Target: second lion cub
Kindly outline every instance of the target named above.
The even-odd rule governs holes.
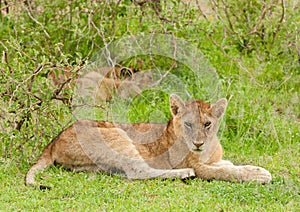
[[[184,178],[192,176],[208,180],[212,179],[219,180],[244,182],[253,181],[264,183],[270,182],[271,176],[269,172],[263,168],[249,165],[239,166],[235,166],[231,162],[222,160],[222,147],[217,137],[218,123],[225,111],[227,103],[227,99],[222,99],[211,105],[199,100],[193,100],[185,103],[179,96],[172,94],[170,97],[170,108],[172,116],[167,124],[153,124],[149,123],[129,124],[121,124],[108,122],[84,120],[75,122],[72,126],[61,132],[45,149],[35,165],[33,165],[26,175],[26,184],[31,185],[35,183],[34,178],[37,172],[42,170],[54,163],[60,164],[67,168],[75,170],[98,171],[110,173],[117,173],[129,179],[146,179],[159,177],[164,178]]]

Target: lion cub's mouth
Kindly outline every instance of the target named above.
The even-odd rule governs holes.
[[[204,141],[203,143],[196,145],[194,145],[194,147],[193,151],[200,152],[204,150]]]
[[[197,147],[193,149],[193,151],[198,152],[200,152],[204,150],[204,148]]]

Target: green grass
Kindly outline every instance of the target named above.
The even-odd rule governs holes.
[[[200,211],[300,211],[300,106],[299,30],[297,26],[299,22],[300,14],[295,1],[285,1],[285,11],[282,22],[282,5],[266,1],[264,6],[259,0],[248,5],[249,1],[219,1],[218,15],[213,14],[204,19],[198,7],[186,6],[180,1],[162,1],[162,10],[159,17],[152,4],[137,5],[128,0],[121,1],[119,5],[104,1],[91,3],[83,0],[69,1],[50,1],[36,0],[35,3],[17,4],[11,1],[9,14],[0,13],[0,50],[1,54],[0,73],[0,138],[0,211]],[[184,182],[180,180],[166,180],[128,181],[116,176],[109,176],[99,173],[74,172],[52,166],[36,176],[36,181],[40,184],[50,186],[52,190],[42,190],[24,186],[24,177],[31,165],[35,163],[43,149],[60,131],[70,125],[74,120],[68,103],[53,99],[56,88],[46,76],[51,71],[68,67],[75,70],[84,64],[89,64],[95,54],[110,42],[126,36],[153,32],[177,36],[196,46],[205,56],[208,62],[199,65],[205,70],[212,67],[216,68],[222,88],[216,96],[208,96],[209,90],[201,86],[201,78],[197,78],[185,65],[178,62],[171,73],[176,76],[175,81],[167,81],[165,85],[182,85],[176,81],[185,83],[187,89],[194,98],[202,98],[209,101],[215,101],[217,97],[226,97],[229,102],[224,120],[226,124],[221,128],[220,137],[225,153],[224,158],[230,160],[235,164],[249,164],[263,167],[271,172],[273,179],[270,184],[263,185],[251,183],[233,183],[195,179]],[[113,105],[121,120],[138,121],[165,121],[170,116],[168,106],[168,94],[153,89],[132,100],[125,118],[122,103]],[[174,64],[172,59],[154,55],[150,57],[143,55],[123,60],[121,65],[139,68],[141,60],[144,70],[167,71]],[[111,114],[98,108],[96,118],[101,119],[110,119]],[[59,97],[71,96],[69,90],[61,90]],[[261,12],[265,7],[268,15],[262,18]],[[128,49],[116,49],[122,52]],[[256,33],[252,33],[255,26]]]
[[[130,181],[122,179],[116,176],[109,176],[101,174],[87,173],[82,172],[76,173],[53,167],[38,176],[41,181],[46,185],[50,185],[53,189],[44,191],[32,188],[25,187],[23,179],[25,170],[19,170],[13,160],[2,161],[0,168],[1,172],[1,186],[0,209],[7,211],[22,211],[26,210],[51,211],[73,210],[80,211],[112,211],[124,210],[127,211],[154,211],[163,209],[169,211],[249,211],[295,211],[300,206],[299,197],[299,181],[296,176],[284,174],[275,176],[272,183],[264,185],[249,183],[233,183],[212,181],[212,182],[203,181],[199,179],[189,180],[186,182],[179,180],[164,180]]]

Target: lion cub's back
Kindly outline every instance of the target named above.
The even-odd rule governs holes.
[[[49,146],[53,146],[52,151],[63,154],[58,157],[59,159],[63,155],[72,157],[76,157],[75,153],[82,155],[86,152],[95,152],[95,149],[99,149],[104,143],[105,145],[101,147],[121,148],[124,148],[129,145],[131,149],[135,147],[132,146],[138,144],[150,143],[154,141],[161,136],[167,124],[140,123],[133,124],[119,123],[115,123],[103,121],[80,120],[76,122],[71,126],[65,130],[55,138]]]
[[[78,140],[78,138],[86,138],[83,140],[90,140],[89,137],[94,136],[95,132],[99,132],[99,135],[105,135],[105,137],[109,136],[109,132],[118,129],[121,134],[125,131],[128,137],[135,143],[141,142],[146,139],[150,142],[161,136],[165,129],[168,124],[158,123],[145,123],[147,122],[141,123],[117,123],[102,121],[83,120],[79,120],[72,125],[61,133],[55,140],[58,138],[69,140],[72,140],[72,142],[77,142],[74,140]]]
[[[137,145],[137,144],[141,144],[150,143],[155,141],[160,137],[162,136],[167,125],[168,124],[158,123],[142,123],[126,124],[122,124],[118,123],[120,124],[113,124],[117,127],[120,128],[125,131],[130,139]]]
[[[139,152],[136,149],[133,141],[123,129],[119,128],[114,124],[109,122],[101,122],[86,120],[81,120],[76,122],[71,126],[65,130],[53,140],[54,141],[45,148],[51,151],[50,155],[52,155],[54,161],[67,167],[74,168],[89,164],[99,164],[109,160],[107,158],[117,158],[121,156],[129,158],[140,158]]]
[[[154,124],[148,123],[128,124],[114,123],[102,121],[81,120],[76,122],[57,136],[45,149],[52,156],[52,160],[66,165],[74,163],[79,165],[91,162],[107,156],[108,157],[113,153],[129,156],[135,158],[139,157],[135,145],[139,144],[150,143],[156,140],[163,132],[167,124]]]

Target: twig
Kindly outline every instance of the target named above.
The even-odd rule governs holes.
[[[5,62],[8,68],[10,73],[12,73],[12,69],[9,63],[8,59],[8,55],[7,51],[8,53],[8,48],[6,47],[2,41],[0,41],[0,44],[4,47],[5,51],[4,49],[2,57],[2,61],[3,65]]]
[[[198,0],[196,0],[196,4],[200,12],[205,19],[206,20],[208,20],[207,16],[206,16],[201,7]]]
[[[234,34],[238,34],[235,32],[235,30],[232,23],[228,12],[228,8],[224,1],[225,0],[222,0],[222,2],[224,6],[224,10],[229,26],[229,27]]]
[[[38,72],[40,72],[44,67],[44,65],[41,65],[35,69],[33,74],[32,74],[28,88],[28,91],[31,92],[32,91],[32,87],[33,85],[34,79]]]
[[[9,12],[8,9],[10,7],[14,5],[16,5],[24,2],[27,0],[22,0],[24,1],[16,2],[8,3],[5,1],[4,0],[5,6],[0,8],[0,11],[5,10],[7,10],[7,14]]]
[[[281,27],[282,24],[285,16],[285,9],[284,0],[281,0],[281,9],[282,11],[281,16],[279,20],[276,28],[274,32],[273,31],[273,35],[271,43],[270,47],[271,45],[272,47],[274,43],[278,32],[280,31]]]
[[[228,55],[224,49],[216,42],[211,34],[206,31],[202,29],[210,39],[213,43],[214,45],[220,49],[223,54],[223,55],[232,60],[236,62],[242,70],[246,72],[250,77],[259,87],[263,87],[263,85],[262,85],[256,81],[256,80],[252,73],[247,70],[241,63],[240,61]]]
[[[177,51],[177,46],[176,39],[174,35],[174,33],[172,33],[173,40],[174,46],[174,50],[173,55],[174,61],[172,65],[161,77],[157,82],[152,85],[152,86],[156,86],[159,85],[164,78],[168,76],[167,75],[174,69],[175,66],[176,68],[177,63],[176,59]]]
[[[57,97],[64,87],[65,85],[69,83],[72,79],[71,77],[67,79],[62,83],[61,83],[59,87],[54,91],[52,96],[51,99],[58,99],[58,97]],[[74,72],[77,73],[83,69],[85,67],[83,66],[81,67]]]
[[[50,36],[46,30],[45,29],[44,25],[43,25],[37,20],[32,16],[31,11],[27,8],[29,7],[25,7],[28,13],[28,15],[36,24],[40,25],[47,38],[50,38]]]
[[[43,71],[44,65],[41,65],[37,67],[34,71],[34,73],[27,78],[21,83],[17,85],[16,86],[16,87],[11,96],[9,103],[9,107],[11,107],[13,99],[15,95],[15,94],[18,90],[20,86],[25,84],[27,81],[32,79],[32,77],[36,76],[42,69]]]
[[[2,61],[3,65],[5,62],[9,70],[9,73],[12,73],[12,69],[10,65],[8,60],[8,56],[7,51],[3,51]]]
[[[85,107],[98,108],[102,109],[106,111],[106,107],[105,107],[101,105],[93,105],[85,103],[85,104],[72,105],[73,108],[81,107]]]
[[[257,33],[258,35],[258,30],[257,32],[258,27],[261,23],[263,19],[264,19],[268,9],[264,3],[263,8],[263,9],[260,16],[257,20],[256,23],[250,32],[245,35],[245,36],[249,36],[249,35]]]

